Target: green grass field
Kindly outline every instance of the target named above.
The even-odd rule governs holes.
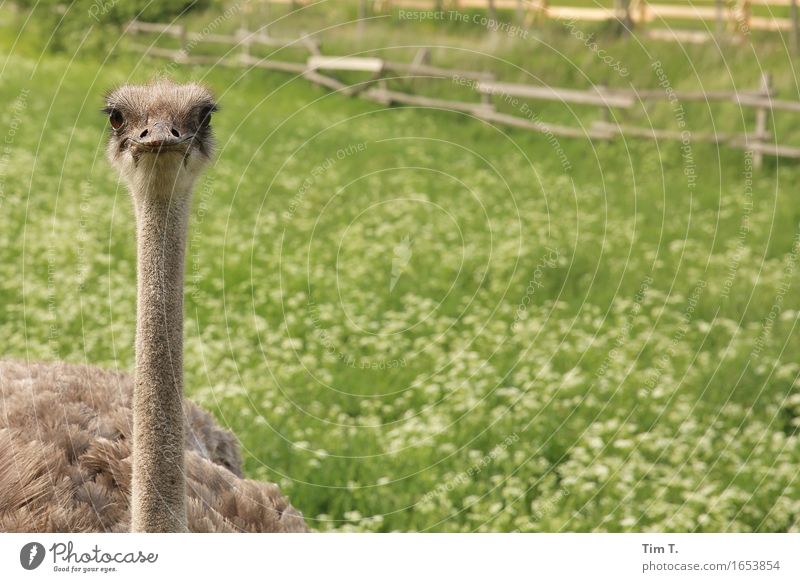
[[[248,476],[277,481],[317,530],[398,531],[783,531],[800,529],[798,340],[800,224],[799,165],[768,158],[763,170],[753,170],[743,151],[693,143],[683,152],[677,142],[549,140],[544,135],[493,127],[457,113],[379,106],[331,94],[285,74],[230,69],[170,67],[175,78],[206,81],[219,95],[218,160],[197,188],[187,263],[185,364],[187,392],[241,438]],[[147,80],[170,63],[140,59],[121,44],[101,53],[37,54],[36,39],[18,35],[13,20],[0,27],[0,351],[16,358],[58,359],[132,369],[135,314],[134,228],[130,200],[104,159],[105,119],[98,113],[105,88],[129,80]],[[794,70],[782,47],[684,47],[606,39],[609,53],[625,62],[632,74],[622,79],[564,30],[491,44],[479,31],[439,30],[424,26],[425,36],[437,32],[434,62],[494,70],[502,77],[580,88],[595,82],[652,89],[659,84],[651,63],[658,59],[675,88],[753,88],[762,68],[772,71],[782,98],[797,98]],[[360,41],[330,33],[323,42],[331,54],[369,50],[408,57],[426,39],[408,23],[393,23]],[[752,128],[752,112],[705,103],[686,108],[691,131]],[[543,121],[588,125],[598,112],[532,103]],[[667,106],[636,112],[633,121],[675,128],[674,114]],[[779,117],[776,132],[781,142],[800,143],[798,116]],[[456,95],[461,88],[415,81],[419,92]]]

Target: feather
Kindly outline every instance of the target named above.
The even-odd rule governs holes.
[[[0,532],[128,532],[130,521],[131,447],[131,397],[133,382],[128,375],[91,367],[56,363],[26,363],[0,359]],[[189,530],[195,532],[308,532],[301,513],[292,507],[276,485],[242,478],[242,462],[238,444],[233,434],[215,423],[212,416],[187,399],[184,404],[186,431],[185,463]]]

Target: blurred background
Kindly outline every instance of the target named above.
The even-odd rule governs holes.
[[[798,340],[800,224],[800,99],[796,69],[797,13],[795,0],[687,1],[317,1],[3,0],[0,11],[0,353],[7,357],[85,362],[131,370],[135,322],[135,229],[128,196],[105,160],[106,120],[98,111],[110,86],[162,77],[207,83],[218,97],[218,159],[196,189],[187,257],[185,355],[187,392],[241,439],[248,477],[277,481],[315,529],[329,531],[796,531],[800,526]]]

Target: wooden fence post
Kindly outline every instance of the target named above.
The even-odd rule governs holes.
[[[524,23],[524,28],[529,28],[535,24],[544,23],[548,18],[548,0],[537,0],[539,1],[530,2],[526,7],[526,15]]]
[[[631,0],[615,0],[616,12],[617,19],[619,23],[619,30],[621,35],[625,36],[629,35],[633,25],[631,18],[630,5]]]
[[[488,0],[487,15],[490,20],[497,21],[497,11],[495,3],[495,0]]]
[[[763,106],[756,109],[756,121],[755,136],[753,142],[758,146],[766,142],[769,137],[767,130],[767,125],[769,117],[770,109]],[[761,81],[759,93],[767,99],[771,100],[771,78],[769,73],[763,73],[761,77]],[[763,153],[760,148],[753,151],[753,167],[760,170],[763,164]]]
[[[606,124],[611,123],[612,116],[610,108],[607,106],[601,106],[600,111],[601,121]],[[606,94],[606,86],[601,84],[595,86],[595,89],[598,94],[602,96]]]
[[[246,65],[249,63],[250,51],[250,45],[252,41],[251,32],[242,26],[237,31],[237,35],[240,45],[240,58],[242,63]]]
[[[321,56],[321,51],[320,42],[305,31],[302,31],[300,39],[304,47],[308,50],[309,54],[317,56]]]
[[[359,0],[358,10],[357,31],[359,38],[363,38],[365,25],[365,19],[367,18],[368,6],[368,0]]]
[[[272,13],[271,0],[263,0],[259,5],[259,16],[260,32],[265,36],[269,37],[270,33],[269,29],[271,22]]]
[[[189,50],[188,39],[188,33],[186,27],[183,25],[179,25],[179,40],[181,47],[181,52],[188,55]]]
[[[411,65],[413,67],[430,64],[431,60],[430,48],[425,47],[418,49],[417,53],[416,53]]]
[[[630,8],[632,21],[634,26],[645,25],[647,24],[648,17],[647,8],[647,4],[645,0],[632,0],[631,6]]]

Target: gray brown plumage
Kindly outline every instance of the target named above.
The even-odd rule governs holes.
[[[0,364],[0,532],[124,532],[130,529],[131,447],[132,417],[131,403],[133,383],[129,375],[92,367],[57,363],[31,363],[3,360]],[[188,528],[191,532],[283,532],[308,531],[302,515],[291,506],[275,485],[242,478],[239,446],[233,434],[217,425],[209,414],[190,401],[185,400],[186,436],[185,458]]]
[[[63,364],[27,364],[0,360],[0,531],[130,531],[137,532],[232,531],[308,531],[300,513],[291,507],[275,485],[241,479],[241,457],[233,435],[215,425],[209,415],[183,398],[183,293],[184,261],[192,193],[195,180],[211,160],[214,140],[209,119],[217,107],[209,91],[197,84],[178,85],[163,80],[149,85],[120,87],[107,96],[106,110],[112,128],[107,155],[131,193],[136,221],[137,269],[137,313],[135,370],[133,378],[113,372]]]

